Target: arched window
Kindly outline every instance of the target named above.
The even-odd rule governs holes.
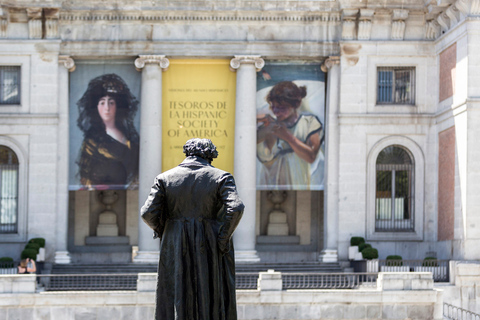
[[[376,162],[376,182],[375,213],[375,232],[387,232],[391,231],[402,232],[409,232],[414,230],[415,223],[414,218],[414,163],[409,151],[399,146],[393,145],[385,148],[379,153]]]
[[[0,233],[4,234],[9,233],[18,233],[18,186],[19,162],[16,154],[9,148],[5,146],[0,146]]]

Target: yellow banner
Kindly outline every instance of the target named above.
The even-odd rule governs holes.
[[[163,73],[162,84],[163,88],[162,109],[162,170],[165,171],[174,167],[181,163],[185,157],[183,153],[183,146],[188,139],[195,138],[209,138],[216,146],[220,156],[211,163],[216,167],[233,173],[235,109],[236,74],[229,69],[229,60],[197,59],[172,59],[168,70]]]

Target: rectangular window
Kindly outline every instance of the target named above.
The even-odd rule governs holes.
[[[377,67],[377,104],[387,104],[410,105],[415,105],[415,67]]]
[[[20,70],[20,66],[0,66],[0,105],[20,105]]]

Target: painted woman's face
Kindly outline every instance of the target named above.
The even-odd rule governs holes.
[[[116,110],[116,101],[111,97],[107,95],[99,99],[98,105],[97,106],[98,112],[100,116],[104,123],[110,121],[115,120]]]
[[[285,102],[279,102],[275,100],[271,102],[271,107],[270,107],[272,111],[275,115],[278,121],[283,121],[295,114],[295,108],[289,104]]]

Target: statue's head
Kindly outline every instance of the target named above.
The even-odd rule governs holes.
[[[209,161],[211,163],[215,157],[217,159],[218,153],[215,146],[211,140],[207,139],[194,138],[187,141],[184,146],[183,150],[186,156],[197,156]]]

